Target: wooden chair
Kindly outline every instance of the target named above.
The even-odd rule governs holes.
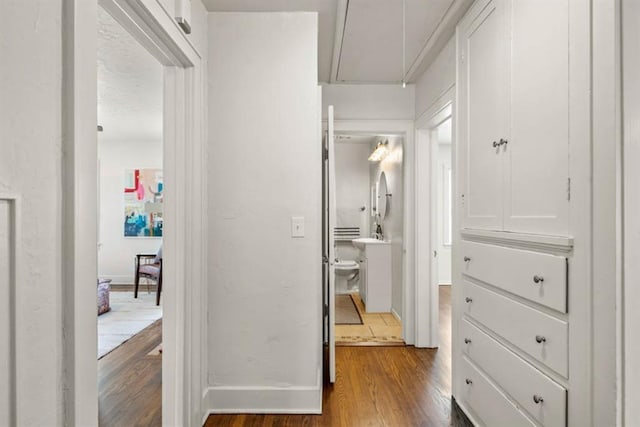
[[[137,298],[139,286],[140,278],[142,278],[155,281],[157,285],[156,300],[156,305],[160,305],[160,298],[162,287],[162,255],[160,250],[158,254],[136,254],[135,272],[134,293],[134,298]]]

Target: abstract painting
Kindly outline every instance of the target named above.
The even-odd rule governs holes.
[[[125,171],[124,204],[124,237],[161,237],[163,229],[162,206],[164,185],[163,184],[163,174],[162,169],[136,169]]]

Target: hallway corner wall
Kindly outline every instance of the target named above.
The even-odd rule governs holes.
[[[321,379],[322,308],[321,257],[321,144],[319,132],[317,69],[317,13],[210,13],[208,38],[210,67],[208,71],[209,145],[208,209],[209,213],[208,384],[205,400],[210,412],[319,413],[321,409],[322,386]],[[305,237],[296,239],[291,236],[292,217],[304,217]]]

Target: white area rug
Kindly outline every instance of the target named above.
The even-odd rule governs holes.
[[[110,292],[110,302],[111,310],[103,315],[98,316],[98,359],[99,359],[119,346],[151,324],[162,317],[162,306],[156,306],[155,301],[156,297],[155,292],[149,293],[141,289],[136,300],[133,296],[133,292]]]

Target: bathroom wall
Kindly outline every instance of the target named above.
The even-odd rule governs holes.
[[[338,139],[335,145],[336,181],[336,193],[337,227],[359,226],[362,237],[369,236],[369,223],[371,209],[370,204],[370,182],[368,157],[370,153],[370,145],[366,143],[341,142]],[[340,259],[357,260],[359,252],[350,242],[337,242],[337,254]],[[359,209],[365,207],[364,212]]]
[[[381,172],[385,172],[388,190],[392,195],[386,218],[382,221],[382,226],[385,240],[390,240],[392,248],[392,309],[399,317],[402,313],[402,291],[403,269],[403,236],[404,194],[403,137],[384,137],[373,142],[369,148],[371,153],[379,140],[388,140],[389,155],[380,162],[370,162],[370,186],[375,186],[380,176]],[[375,222],[371,221],[372,229]]]
[[[322,179],[319,97],[317,69],[317,13],[209,13],[209,63],[217,65],[208,69],[209,132],[208,225],[209,286],[208,291],[208,385],[204,398],[205,409],[215,412],[320,412],[322,396],[321,367],[322,343],[321,223]],[[304,238],[292,238],[292,217],[304,217]]]
[[[114,283],[133,283],[135,255],[139,253],[156,253],[161,243],[162,238],[125,238],[123,234],[124,208],[124,198],[123,194],[125,170],[145,168],[162,168],[162,141],[135,142],[127,141],[102,141],[99,135],[98,152],[100,166],[99,195],[98,276],[102,278],[110,278]]]

